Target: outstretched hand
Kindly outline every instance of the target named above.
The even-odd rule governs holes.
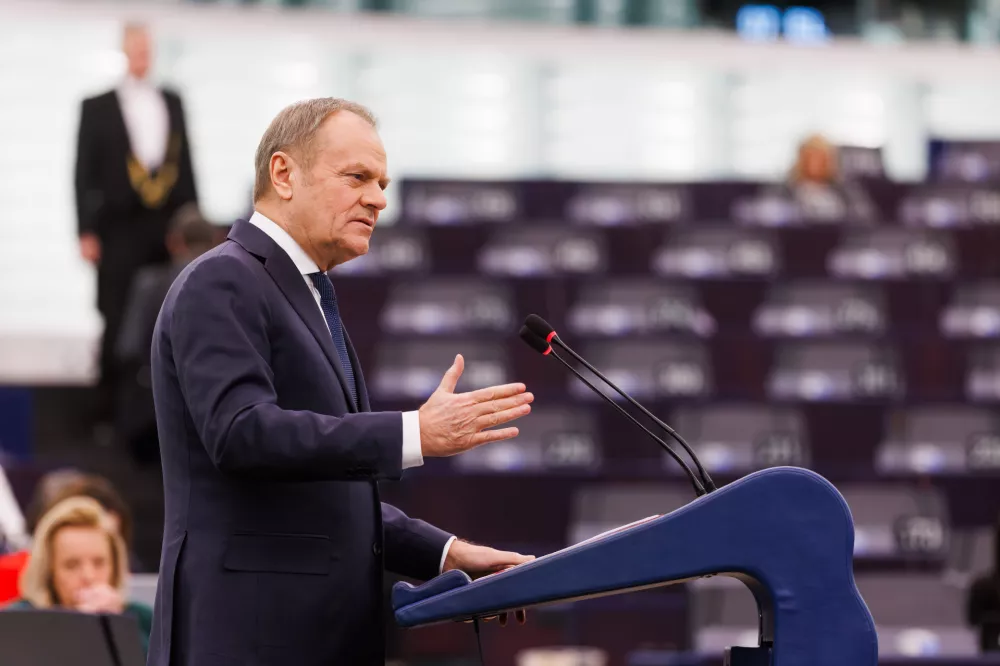
[[[440,382],[439,386],[419,410],[420,439],[423,456],[442,457],[454,455],[487,443],[513,438],[518,435],[518,429],[514,427],[487,430],[529,414],[533,395],[527,392],[524,384],[516,383],[485,388],[465,393],[454,393],[464,368],[464,358],[459,354]]]
[[[508,551],[502,551],[456,539],[451,545],[446,556],[443,571],[454,569],[462,570],[474,578],[494,573],[534,560],[534,556],[530,556]],[[515,610],[515,616],[519,624],[524,624],[526,620],[526,614],[523,609]],[[508,613],[504,612],[499,615],[499,622],[501,626],[505,626],[508,618]],[[483,618],[488,621],[494,617]]]

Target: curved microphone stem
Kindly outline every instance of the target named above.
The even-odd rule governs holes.
[[[552,335],[549,342],[556,344],[570,354],[574,358],[597,376],[635,407],[661,427],[684,448],[697,467],[701,478],[708,492],[715,491],[717,487],[687,442],[673,429],[654,415],[630,396],[620,389],[608,379],[596,368],[569,347],[556,335]],[[612,404],[618,405],[612,401]]]
[[[627,418],[663,447],[666,452],[681,466],[687,475],[698,497],[708,494],[705,487],[700,483],[690,468],[678,454],[663,440],[657,436],[614,401],[606,395],[563,358],[552,349],[551,354],[579,378],[584,383]]]

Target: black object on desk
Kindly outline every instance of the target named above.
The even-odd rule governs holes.
[[[0,663],[8,666],[145,666],[145,659],[137,624],[133,618],[121,615],[97,615],[60,610],[45,610],[26,609],[0,612]]]

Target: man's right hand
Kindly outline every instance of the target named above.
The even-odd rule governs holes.
[[[466,393],[456,394],[455,389],[464,368],[464,358],[458,354],[453,364],[445,374],[439,386],[423,406],[419,408],[420,441],[423,456],[442,457],[454,455],[487,443],[513,438],[519,433],[516,427],[487,430],[492,427],[507,423],[528,414],[533,397],[532,393],[527,393],[525,385],[517,383],[485,388]]]
[[[88,232],[80,235],[79,239],[81,256],[90,263],[96,264],[100,261],[101,255],[101,242],[96,234]]]

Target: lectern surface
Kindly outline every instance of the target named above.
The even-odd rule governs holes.
[[[106,616],[57,610],[43,610],[26,609],[0,612],[0,665],[9,666],[144,666],[145,660],[134,619],[123,616]]]
[[[756,599],[759,612],[759,645],[772,653],[772,666],[876,666],[877,636],[872,616],[858,591],[853,574],[854,524],[848,505],[834,486],[815,473],[801,468],[782,467],[756,472],[671,512],[610,531],[591,540],[473,582],[461,571],[450,571],[419,586],[400,582],[393,589],[393,604],[398,624],[409,627],[487,616],[513,609],[609,594],[617,594],[714,575],[732,576],[747,586]]]

